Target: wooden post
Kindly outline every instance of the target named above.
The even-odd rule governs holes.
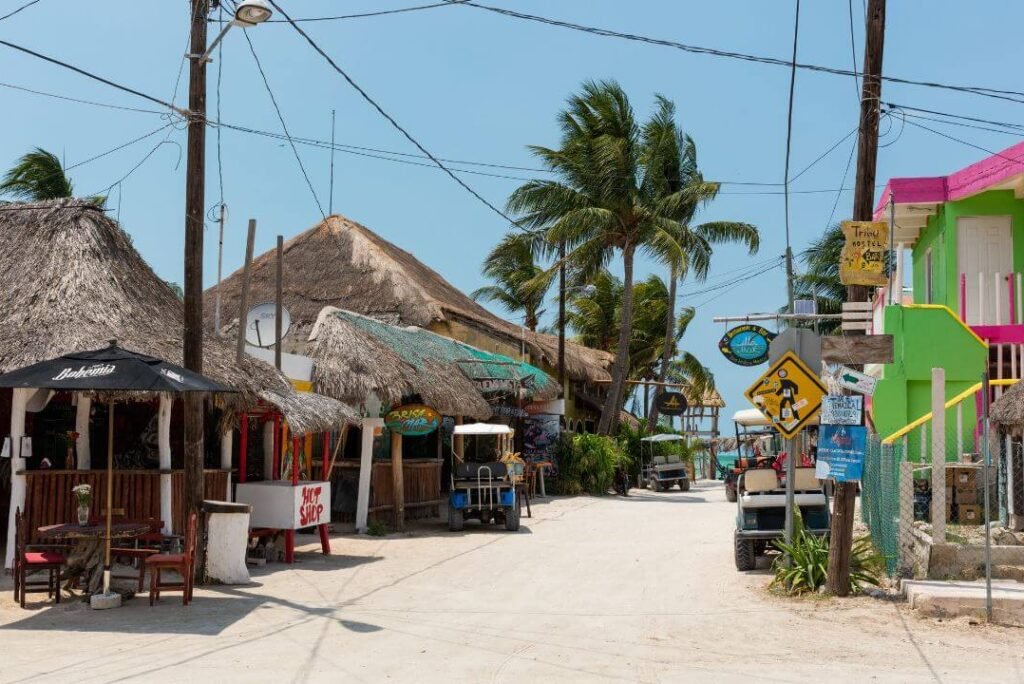
[[[76,407],[76,430],[78,437],[76,444],[76,466],[78,470],[91,470],[90,424],[92,401],[91,396],[85,393],[77,393],[77,399],[78,403]]]
[[[931,511],[932,517],[932,534],[933,544],[946,544],[946,482],[945,423],[945,374],[943,368],[932,368],[932,433],[931,437],[932,489]]]
[[[238,333],[236,343],[236,363],[241,363],[244,353],[251,275],[251,267],[253,258],[256,224],[256,219],[249,219],[245,259],[244,265],[240,305],[238,315]]]
[[[239,461],[238,478],[238,482],[245,483],[247,479],[248,432],[248,414],[242,413],[240,417]]]
[[[913,465],[904,450],[903,459],[899,465],[899,485],[897,490],[899,499],[899,557],[900,567],[903,569],[912,567],[912,552],[913,546],[910,530],[914,520],[913,505]]]
[[[330,452],[331,434],[325,431],[322,436],[322,452],[321,479],[326,482],[330,480],[330,471],[331,467]],[[318,529],[321,542],[322,552],[325,556],[330,554],[330,541],[328,524],[319,524]],[[330,500],[326,504],[330,511]],[[313,479],[311,470],[310,479]]]
[[[171,534],[175,532],[173,529],[172,458],[170,443],[170,426],[173,401],[169,393],[161,393],[159,398],[158,419],[158,451],[160,474],[160,516],[163,523],[163,530],[165,534]]]
[[[293,436],[292,441],[291,479],[292,485],[297,487],[300,477],[300,467],[299,463],[300,451],[300,445],[302,438],[298,436]]]
[[[853,211],[853,220],[870,221],[873,217],[874,191],[878,145],[886,1],[882,0],[867,0],[864,61],[860,110],[857,163]],[[849,559],[851,550],[857,483],[836,483],[830,539],[827,579],[827,591],[838,596],[846,596],[849,592]],[[866,302],[871,300],[870,289],[861,285],[847,286],[847,302]]]
[[[453,435],[453,450],[460,461],[464,459],[464,437],[460,435]],[[455,426],[463,424],[463,416],[456,416],[454,419]]]
[[[273,451],[272,468],[269,480],[276,480],[280,479],[280,465],[281,453],[283,446],[283,428],[280,414],[275,414],[274,419],[274,432]]]
[[[355,525],[357,533],[364,533],[367,528],[371,478],[373,464],[372,460],[374,440],[374,433],[377,428],[383,426],[383,418],[363,418],[361,428],[361,446],[359,479]]]
[[[13,567],[16,510],[25,511],[26,493],[25,461],[21,456],[23,438],[25,434],[26,410],[28,400],[35,390],[20,388],[15,388],[12,394],[10,439],[11,469],[11,494],[8,519],[7,538],[4,567],[9,570]]]
[[[275,312],[275,340],[274,349],[275,367],[280,371],[282,366],[283,320],[283,236],[277,235],[276,283]]]
[[[233,430],[229,428],[222,433],[221,438],[221,452],[220,465],[221,469],[226,470],[226,482],[225,501],[231,501],[231,494],[232,490],[231,479],[231,472],[233,456]]]
[[[277,442],[277,438],[276,419],[265,419],[263,423],[263,464],[264,480],[268,481],[273,479],[273,472]]]
[[[404,480],[402,450],[402,435],[391,431],[391,460],[394,503],[394,525],[395,531],[403,531],[405,520],[404,497]]]
[[[307,433],[304,438],[303,451],[304,454],[305,468],[307,479],[311,480],[315,479],[312,468],[312,442],[313,436],[311,433]]]
[[[191,0],[191,31],[189,65],[189,92],[187,136],[185,210],[183,366],[196,373],[203,373],[203,278],[205,190],[206,74],[206,61],[201,58],[206,50],[209,0]],[[184,499],[186,511],[199,513],[204,499],[204,398],[198,393],[184,393]],[[204,544],[197,544],[196,568],[204,568]]]

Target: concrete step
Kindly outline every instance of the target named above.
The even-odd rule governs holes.
[[[1014,565],[994,565],[992,568],[992,575],[993,579],[1008,580],[1012,580],[1019,583],[1024,583],[1024,566]]]
[[[966,616],[986,620],[986,590],[984,581],[903,580],[901,588],[911,607],[928,616],[947,618]],[[1001,624],[1024,626],[1024,585],[1013,580],[1000,579],[992,581],[993,620]]]

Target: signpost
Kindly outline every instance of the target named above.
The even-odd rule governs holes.
[[[759,325],[746,324],[729,329],[723,336],[719,343],[719,348],[722,354],[732,363],[743,366],[755,366],[768,361],[769,344],[776,335]]]
[[[845,285],[883,286],[888,284],[888,278],[885,272],[885,255],[889,249],[889,228],[887,222],[860,221],[844,221],[841,226],[846,239],[840,257],[840,280]]]
[[[864,412],[864,397],[859,395],[828,395],[823,398],[820,420],[821,425],[833,425],[858,426],[863,424]]]
[[[818,449],[816,468],[816,476],[820,479],[830,478],[838,482],[853,482],[862,480],[863,466],[866,449],[866,428],[862,426],[834,425],[822,425],[819,432]]]
[[[808,422],[819,412],[826,389],[817,376],[792,352],[786,352],[745,392],[745,396],[772,424],[785,438],[791,439],[801,432]]]

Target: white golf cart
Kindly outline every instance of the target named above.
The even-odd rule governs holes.
[[[640,462],[639,487],[647,486],[652,491],[666,491],[677,484],[683,492],[690,490],[688,464],[677,454],[670,454],[666,456],[654,456],[655,444],[685,441],[687,437],[677,434],[659,434],[640,439]]]
[[[523,462],[511,459],[513,430],[506,425],[476,423],[454,426],[454,436],[479,440],[473,449],[463,448],[464,459],[460,459],[453,446],[448,511],[449,531],[462,531],[466,518],[473,518],[485,523],[503,523],[507,531],[518,531],[520,524],[521,503],[516,491],[515,480],[522,475]]]

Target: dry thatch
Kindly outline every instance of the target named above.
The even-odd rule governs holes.
[[[386,241],[365,227],[340,216],[331,217],[286,242],[284,246],[284,304],[291,315],[293,326],[284,343],[284,350],[307,354],[307,339],[321,309],[328,305],[355,312],[394,324],[426,328],[435,323],[458,322],[518,347],[523,337],[533,356],[553,366],[557,363],[557,337],[527,331],[494,315],[453,286],[411,254]],[[612,355],[568,342],[566,346],[566,372],[570,378],[588,381],[610,380],[608,370],[613,360]],[[253,260],[250,303],[271,302],[275,298],[276,250],[271,250]],[[242,273],[240,268],[222,283],[222,321],[237,321],[241,295]],[[215,292],[213,287],[205,293],[207,314],[212,315]]]
[[[264,400],[280,409],[291,430],[296,434],[316,433],[334,430],[345,424],[352,425],[359,423],[359,415],[348,405],[324,395],[310,392],[295,392],[278,393],[272,390],[266,390],[260,394]]]
[[[122,347],[182,364],[183,304],[167,284],[156,275],[134,248],[128,235],[95,205],[79,200],[65,199],[31,204],[0,204],[0,373],[75,351],[99,348],[115,338]],[[233,408],[250,408],[265,400],[287,411],[308,402],[300,399],[285,377],[266,363],[247,357],[237,366],[233,344],[208,334],[204,342],[204,375],[240,392],[228,401]],[[313,423],[309,410],[298,420]],[[331,410],[322,408],[321,415],[331,415]]]
[[[439,359],[418,359],[414,362],[403,355],[395,345],[374,334],[370,325],[385,325],[349,312],[326,308],[316,323],[309,352],[314,361],[313,384],[317,391],[345,402],[355,404],[362,403],[370,393],[375,393],[384,403],[397,404],[410,395],[419,395],[423,402],[445,415],[460,415],[481,420],[489,418],[493,411],[471,381],[452,364]],[[407,330],[408,335],[434,335],[422,330]],[[357,317],[363,319],[368,325],[358,325]]]
[[[997,424],[1016,427],[1018,431],[1024,428],[1024,382],[1018,382],[1005,390],[1000,398],[990,405],[990,417]]]
[[[715,388],[709,388],[698,398],[690,388],[684,388],[683,393],[687,400],[688,407],[724,408],[726,404],[721,396]]]

